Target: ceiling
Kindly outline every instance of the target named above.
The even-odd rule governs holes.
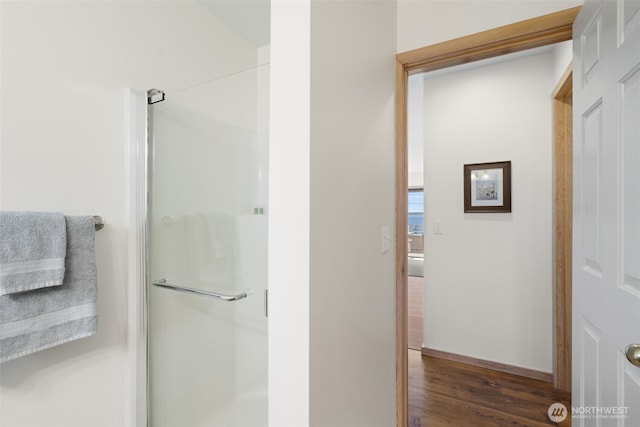
[[[241,35],[256,47],[267,45],[270,43],[270,0],[195,0],[208,11],[226,24],[236,32]]]

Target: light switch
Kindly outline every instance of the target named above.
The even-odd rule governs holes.
[[[385,253],[389,251],[391,246],[391,239],[390,230],[388,226],[383,226],[381,229],[381,253]]]
[[[434,223],[434,234],[444,234],[444,222],[440,220],[435,220]]]

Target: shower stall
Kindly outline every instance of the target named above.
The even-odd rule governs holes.
[[[157,92],[150,96],[149,117],[147,238],[147,354],[148,360],[147,413],[149,425],[153,427],[199,426],[218,427],[258,427],[267,425],[267,241],[268,96],[269,64],[249,69],[194,87],[164,95]]]

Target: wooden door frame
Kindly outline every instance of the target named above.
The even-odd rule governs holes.
[[[410,74],[432,71],[466,63],[566,41],[572,39],[572,25],[581,7],[569,9],[433,45],[398,54],[396,58],[396,324],[397,427],[408,427],[408,365],[407,354],[408,342],[407,323],[407,220],[408,164],[407,131],[407,98],[408,78]],[[554,285],[554,338],[571,336],[570,310],[571,284],[564,281],[562,286],[570,286],[562,291]],[[570,354],[558,352],[554,356],[554,382],[567,388],[566,381],[568,377],[570,389]],[[567,234],[557,237],[571,248],[571,241],[566,242]],[[554,347],[560,348],[554,341]]]
[[[566,391],[571,391],[572,311],[572,232],[573,198],[573,106],[572,98],[573,90],[573,73],[571,63],[558,83],[552,95],[553,101],[553,238],[552,246],[553,256],[553,374],[554,387]]]

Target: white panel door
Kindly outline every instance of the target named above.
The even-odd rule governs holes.
[[[640,0],[587,0],[574,24],[574,174],[573,357],[572,401],[574,426],[640,426],[640,369],[628,360],[625,354],[628,345],[640,343]]]

